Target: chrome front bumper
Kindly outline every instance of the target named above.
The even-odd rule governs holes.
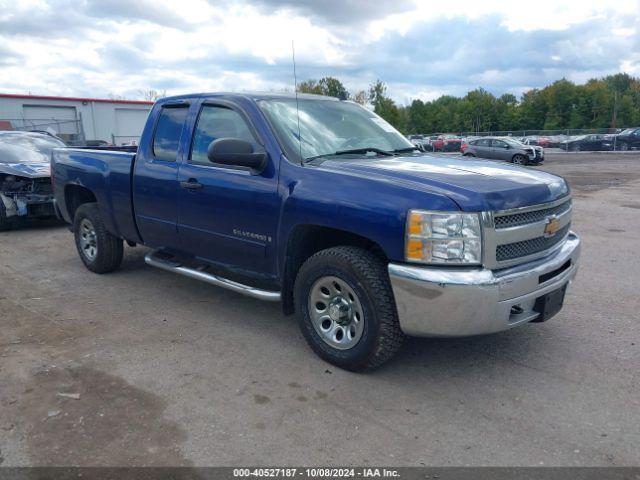
[[[580,250],[580,238],[571,232],[561,247],[548,257],[514,267],[497,271],[481,268],[422,267],[403,264],[389,264],[388,268],[399,317],[400,325],[405,334],[415,336],[454,337],[492,333],[508,329],[537,319],[541,315],[533,309],[536,299],[570,283],[576,275]]]

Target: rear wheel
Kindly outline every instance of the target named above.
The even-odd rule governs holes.
[[[522,165],[526,165],[527,161],[527,157],[523,155],[519,154],[517,154],[513,156],[512,161],[513,164]]]
[[[10,230],[12,226],[11,222],[8,219],[6,215],[6,209],[3,202],[0,199],[0,231],[3,231]]]
[[[320,251],[306,261],[298,273],[294,288],[294,299],[301,331],[311,348],[324,360],[347,370],[360,371],[378,366],[390,359],[399,350],[404,337],[399,325],[393,294],[385,264],[378,257],[361,248],[343,246]]]
[[[117,269],[121,264],[123,256],[123,244],[122,240],[109,233],[104,225],[98,206],[94,203],[80,205],[75,214],[74,221],[74,234],[76,246],[81,259],[88,269],[96,273],[107,273]]]

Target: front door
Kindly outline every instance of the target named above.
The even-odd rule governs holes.
[[[501,140],[493,139],[491,147],[491,158],[506,161],[510,161],[512,153],[507,143]]]
[[[202,104],[191,140],[191,150],[180,167],[178,176],[180,184],[178,226],[181,249],[202,259],[226,267],[261,276],[272,276],[276,275],[275,243],[279,212],[279,199],[277,191],[277,166],[270,155],[263,173],[255,174],[246,170],[211,163],[207,156],[207,148],[213,140],[221,138],[235,138],[249,141],[254,147],[254,151],[265,151],[263,145],[243,112],[232,105],[222,104]]]

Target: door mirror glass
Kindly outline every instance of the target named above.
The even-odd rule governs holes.
[[[216,164],[248,168],[257,173],[261,172],[264,168],[266,156],[264,152],[254,152],[253,145],[248,141],[236,138],[218,138],[210,143],[207,150],[207,157],[209,161]]]

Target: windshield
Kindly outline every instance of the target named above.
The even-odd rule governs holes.
[[[502,140],[514,147],[521,147],[526,145],[517,140],[510,138],[503,138]]]
[[[620,131],[620,135],[628,135],[632,133],[635,129],[636,128],[629,128],[627,129],[626,129],[621,132]]]
[[[298,99],[300,142],[298,134],[298,117],[295,99],[277,99],[263,100],[258,103],[274,126],[278,137],[288,157],[299,158],[308,159],[320,156],[330,155],[346,150],[370,148],[387,151],[407,149],[415,149],[414,145],[388,123],[371,111],[351,102],[317,99]]]
[[[52,137],[41,136],[32,134],[7,133],[0,135],[0,163],[40,163],[47,162],[53,148],[66,147],[63,142]]]

